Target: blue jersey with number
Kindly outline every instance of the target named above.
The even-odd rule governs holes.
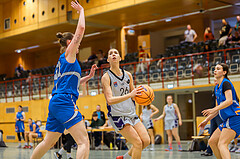
[[[16,118],[19,119],[23,119],[23,113],[22,115],[23,111],[20,112],[17,112]],[[21,122],[23,122],[22,120]]]
[[[76,59],[74,63],[70,63],[66,60],[65,55],[65,53],[63,53],[60,57],[58,61],[57,65],[55,69],[54,78],[54,87],[52,91],[52,94],[72,94],[78,98],[79,94],[79,90],[81,75],[81,68],[77,60]]]
[[[36,128],[35,133],[39,133],[40,131],[40,127],[34,122],[32,122],[32,125],[29,125],[30,129],[30,131],[33,131],[33,125],[36,125]]]
[[[233,116],[240,115],[240,109],[239,104],[237,100],[237,97],[236,92],[233,85],[228,79],[224,78],[221,84],[216,86],[215,89],[215,93],[217,101],[218,106],[219,105],[223,102],[227,100],[226,99],[224,92],[223,94],[223,83],[226,81],[230,83],[231,85],[232,97],[233,103],[229,106],[225,108],[220,110],[219,113],[220,118],[224,121],[226,121],[229,117]]]

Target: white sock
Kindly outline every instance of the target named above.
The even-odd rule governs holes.
[[[71,153],[67,153],[67,159],[69,159],[71,157]]]
[[[151,144],[151,147],[154,148],[154,144]]]
[[[122,158],[127,159],[131,159],[131,157],[128,153],[128,152],[122,156],[124,157]]]
[[[25,142],[25,146],[29,145],[27,144],[29,143]]]
[[[57,152],[62,155],[65,150],[62,148]]]
[[[30,146],[33,146],[33,143],[30,143]]]

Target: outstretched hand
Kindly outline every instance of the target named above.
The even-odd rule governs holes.
[[[96,69],[98,68],[96,64],[95,64],[93,65],[92,65],[89,76],[91,79],[95,74]]]
[[[77,9],[78,13],[82,10],[83,10],[83,7],[79,4],[77,0],[74,1],[76,2],[72,1],[71,4],[71,5],[76,11]]]
[[[211,109],[207,109],[202,111],[202,113],[205,117],[215,113],[218,111],[214,108]]]
[[[201,122],[198,126],[198,129],[199,127],[202,131],[204,129],[208,122],[208,121],[205,120]]]

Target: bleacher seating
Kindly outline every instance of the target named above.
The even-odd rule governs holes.
[[[133,72],[136,70],[136,66],[134,63],[138,62],[138,52],[126,54],[125,59],[121,63],[123,68],[131,73],[132,73],[134,80],[136,80],[137,84],[143,84],[148,82],[148,77],[150,82],[155,82],[176,80],[177,74],[178,71],[178,79],[183,79],[192,78],[192,68],[197,64],[201,64],[204,70],[210,69],[210,74],[213,75],[214,67],[218,64],[224,62],[226,58],[226,62],[229,66],[230,74],[235,74],[240,72],[240,49],[230,50],[226,50],[226,57],[224,55],[224,51],[221,50],[217,51],[217,40],[211,41],[195,43],[190,45],[182,44],[174,46],[170,46],[166,48],[166,54],[162,55],[158,55],[156,57],[167,58],[164,63],[163,68],[157,65],[158,61],[156,60],[152,61],[149,65],[148,69],[143,72]],[[40,89],[42,90],[52,85],[54,81],[53,77],[55,66],[50,66],[30,70],[33,75],[41,75],[38,77],[33,77],[30,83],[25,80],[28,76],[28,72],[24,71],[22,80],[16,80],[16,78],[8,78],[6,83],[0,83],[0,98],[5,98],[5,92],[9,98],[13,96],[16,97],[21,95],[28,95],[31,91],[31,95],[38,94]],[[104,68],[99,70],[96,73],[95,77],[89,80],[88,85],[89,89],[96,89],[101,82],[101,77],[109,68]],[[206,54],[199,54],[195,55],[191,53],[198,52],[202,52],[206,44],[210,46],[212,50],[216,50],[217,52],[209,54],[209,60]],[[82,62],[82,77],[88,75],[92,64],[88,62]],[[239,47],[231,44],[224,47],[234,48]],[[183,57],[181,56],[175,58],[169,58],[170,56],[187,55]],[[6,75],[0,75],[0,79],[4,79]],[[205,72],[203,77],[207,77],[209,73]],[[193,61],[191,61],[191,55],[193,55],[192,58]],[[15,80],[14,83],[10,80]]]

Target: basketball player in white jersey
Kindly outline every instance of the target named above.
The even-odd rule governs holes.
[[[126,139],[128,141],[133,145],[129,151],[125,155],[116,157],[119,159],[130,159],[131,157],[135,159],[140,159],[142,150],[150,144],[150,139],[148,134],[144,126],[136,114],[135,107],[135,103],[132,99],[137,95],[141,95],[142,88],[134,88],[133,83],[133,79],[131,73],[119,68],[119,63],[121,60],[118,50],[114,49],[110,49],[108,53],[108,61],[110,65],[110,69],[104,74],[101,80],[103,87],[104,94],[107,102],[108,112],[108,117],[111,124],[115,130],[123,135]]]
[[[154,133],[153,126],[152,117],[159,112],[159,109],[154,106],[155,105],[150,104],[146,106],[143,106],[142,112],[140,116],[140,118],[144,125],[147,130],[151,140],[151,148],[148,149],[152,151],[154,150],[154,143],[155,145],[154,137]]]
[[[155,119],[154,121],[160,120],[160,119],[164,118],[164,126],[168,136],[168,140],[169,146],[165,151],[172,151],[172,139],[173,141],[172,135],[174,136],[177,142],[178,146],[178,151],[182,151],[182,147],[180,142],[180,138],[178,132],[178,125],[182,126],[182,120],[180,112],[178,107],[177,104],[173,103],[173,99],[171,95],[168,95],[167,98],[167,104],[164,106],[162,115]]]

